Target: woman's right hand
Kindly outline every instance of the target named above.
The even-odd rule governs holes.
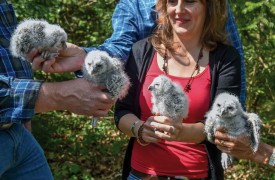
[[[143,129],[141,135],[143,140],[147,143],[156,143],[160,141],[161,139],[157,137],[157,135],[155,133],[155,128],[151,126],[151,122],[154,121],[154,116],[152,116],[148,118],[144,123],[142,122],[143,124]],[[142,124],[138,127],[139,129],[142,125]]]

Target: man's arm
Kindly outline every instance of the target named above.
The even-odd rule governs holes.
[[[271,158],[273,158],[272,160],[274,164],[275,162],[274,163],[275,159],[275,155],[274,153],[275,151],[275,147],[272,146],[268,144],[261,142],[259,146],[258,150],[255,155],[250,158],[250,160],[255,161],[253,162],[260,163],[266,165],[268,165],[274,168],[275,166],[268,163],[272,162],[271,161]]]
[[[30,120],[34,115],[34,110],[35,100],[38,94],[39,89],[41,85],[41,81],[35,81],[31,79],[16,79],[12,77],[8,77],[3,75],[0,75],[0,100],[1,108],[0,114],[1,119],[0,122],[2,123],[17,122],[25,122]]]
[[[46,83],[46,82],[42,84],[37,97],[35,104],[35,112],[46,112],[56,110],[67,110],[76,114],[85,115],[91,115],[99,117],[107,116],[106,115],[112,106],[114,102],[109,94],[103,91],[104,87],[100,87],[90,82],[89,82],[82,78],[78,78],[73,80],[53,83]]]
[[[155,0],[131,0],[133,1],[125,0],[121,0],[117,5],[113,14],[112,21],[113,32],[110,38],[106,39],[104,43],[96,48],[107,52],[112,56],[119,58],[125,62],[127,61],[132,45],[139,40],[149,36],[153,31],[156,25],[156,21],[157,15],[155,11]]]
[[[81,78],[69,81],[53,83],[43,83],[40,81],[36,81],[29,79],[17,79],[0,75],[0,82],[1,87],[0,91],[1,117],[0,123],[17,122],[25,122],[31,119],[36,112],[46,112],[56,110],[67,110],[74,113],[84,115],[105,116],[114,103],[109,94],[102,92],[102,88],[91,83]]]
[[[270,165],[269,162],[271,161],[272,155],[273,153],[273,162],[275,161],[274,157],[275,147],[272,146],[268,144],[261,142],[260,143],[257,152],[254,153],[250,145],[249,137],[245,136],[240,136],[236,138],[232,138],[227,134],[225,129],[219,129],[216,131],[215,138],[215,143],[220,150],[233,156],[240,159],[244,159],[253,161],[260,164],[269,165],[274,168],[275,166]]]

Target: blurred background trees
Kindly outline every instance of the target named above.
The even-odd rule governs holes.
[[[114,127],[112,112],[106,117],[107,121],[101,121],[96,129],[92,129],[90,125],[90,117],[75,115],[64,111],[39,114],[37,114],[33,121],[33,133],[40,143],[44,150],[54,175],[55,179],[121,179],[121,168],[128,139]],[[251,0],[247,1],[239,0],[231,0],[230,2],[237,24],[244,47],[248,97],[246,103],[247,111],[259,113],[264,123],[262,130],[262,141],[266,142],[275,146],[275,130],[274,126],[275,122],[275,38],[274,30],[275,16],[275,0]],[[34,18],[45,19],[51,23],[55,23],[61,25],[68,32],[69,42],[82,46],[95,46],[100,44],[112,34],[111,17],[118,0],[54,0],[50,1],[44,0],[12,0],[19,21],[25,18]],[[234,164],[230,169],[226,171],[226,179],[275,179],[275,173],[273,169],[249,161],[241,160],[235,160]],[[48,74],[41,72],[35,72],[35,78],[47,81],[59,81],[74,78],[74,75],[70,73],[60,74]]]

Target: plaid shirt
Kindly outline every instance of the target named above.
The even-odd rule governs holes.
[[[17,58],[13,58],[10,54],[9,49],[9,43],[11,35],[15,28],[17,24],[15,14],[12,5],[6,3],[5,1],[1,0],[0,3],[0,62],[0,123],[4,123],[15,122],[19,123],[27,121],[31,119],[34,115],[34,108],[39,89],[40,89],[41,82],[32,80],[33,77],[31,65],[26,61],[21,60]]]
[[[157,14],[155,10],[155,0],[120,0],[115,10],[112,18],[113,32],[112,36],[106,40],[103,44],[96,48],[102,50],[106,51],[113,56],[117,57],[121,59],[126,62],[127,60],[133,43],[150,35],[153,31],[156,25],[155,21],[157,17]],[[229,5],[227,6],[228,12],[228,17],[227,21],[226,28],[230,35],[230,40],[232,41],[233,45],[239,52],[241,56],[242,66],[242,75],[241,77],[242,81],[240,101],[242,102],[243,106],[246,98],[246,82],[245,77],[244,58],[244,54],[241,41],[238,32],[235,22],[234,18]],[[88,52],[95,49],[95,47],[84,48]]]

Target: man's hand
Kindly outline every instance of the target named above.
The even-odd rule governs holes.
[[[86,52],[81,48],[73,44],[69,43],[67,43],[67,48],[64,50],[59,51],[59,55],[57,57],[50,59],[47,60],[41,57],[40,52],[37,51],[39,50],[34,49],[30,51],[27,55],[27,59],[32,63],[32,68],[35,70],[42,70],[46,72],[53,73],[73,72],[81,69],[83,63],[86,55]]]
[[[239,137],[235,138],[229,137],[229,135],[227,134],[225,129],[221,128],[219,130],[218,128],[215,134],[215,143],[217,146],[217,148],[224,152],[233,156],[240,159],[253,159],[254,154],[253,153],[252,149],[250,146],[249,137],[248,137],[244,135],[240,135]]]
[[[107,93],[103,91],[105,87],[100,87],[90,82],[89,82],[82,78],[72,80],[63,82],[51,83],[43,83],[40,89],[38,98],[36,102],[35,111],[38,112],[44,112],[56,110],[67,110],[76,114],[83,115],[90,115],[98,117],[102,117],[106,116],[109,110],[114,103],[114,101],[111,96]]]

